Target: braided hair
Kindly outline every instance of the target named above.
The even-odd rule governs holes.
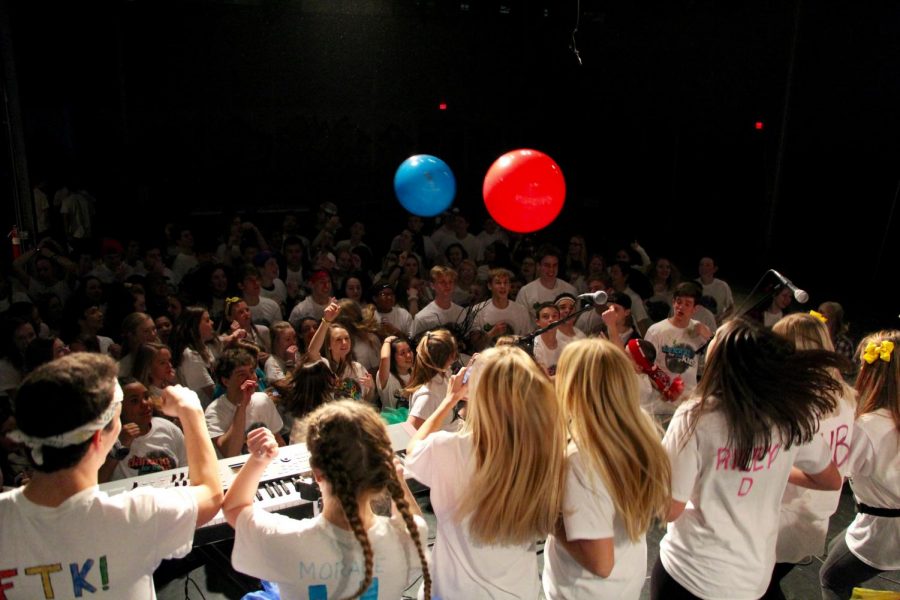
[[[431,598],[431,579],[421,539],[393,463],[393,450],[384,425],[377,413],[367,405],[352,400],[341,400],[322,405],[307,418],[306,444],[310,452],[310,466],[322,472],[323,477],[330,483],[333,493],[340,503],[346,518],[363,551],[365,566],[364,578],[359,588],[350,598],[360,597],[370,586],[373,578],[374,558],[372,547],[359,513],[358,498],[365,493],[377,493],[386,489],[393,499],[417,550],[424,577],[424,597]]]

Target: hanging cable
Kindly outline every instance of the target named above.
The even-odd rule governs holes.
[[[574,54],[578,62],[579,66],[584,66],[577,46],[576,35],[578,33],[580,22],[580,0],[576,0],[576,16],[575,25],[571,33],[571,43],[570,47]]]

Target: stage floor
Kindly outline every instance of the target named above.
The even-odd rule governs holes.
[[[236,573],[229,565],[230,544],[222,543],[213,547],[209,546],[195,550],[183,565],[178,565],[180,571],[191,570],[185,575],[178,576],[157,588],[158,600],[183,600],[187,597],[196,600],[204,597],[208,600],[238,600],[246,593],[257,589],[255,580]],[[818,573],[823,557],[814,557],[806,563],[799,565],[783,580],[783,589],[788,600],[813,600],[820,597]],[[829,539],[841,532],[854,517],[855,511],[849,487],[845,486],[837,513],[832,517],[829,532]],[[900,592],[900,572],[888,572],[868,582],[865,587]],[[661,528],[653,528],[648,534],[648,564],[651,569],[656,560],[660,539],[664,532]],[[433,539],[434,525],[434,515],[425,510]],[[649,571],[648,580],[642,592],[641,599],[649,598]],[[410,598],[415,598],[419,586],[418,582],[408,592]],[[187,584],[187,596],[184,592]]]

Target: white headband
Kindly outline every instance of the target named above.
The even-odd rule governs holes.
[[[94,433],[106,427],[115,416],[116,407],[122,402],[124,395],[121,386],[116,381],[113,399],[103,413],[93,420],[67,432],[46,437],[29,436],[20,430],[12,430],[6,435],[13,441],[24,444],[31,450],[31,454],[36,464],[43,465],[42,447],[63,448],[69,446],[83,443],[92,437]]]

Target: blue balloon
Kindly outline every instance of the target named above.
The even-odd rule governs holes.
[[[424,217],[431,217],[441,214],[452,204],[456,191],[455,177],[447,164],[437,157],[425,154],[411,156],[401,163],[394,176],[394,189],[400,203],[410,213]]]

